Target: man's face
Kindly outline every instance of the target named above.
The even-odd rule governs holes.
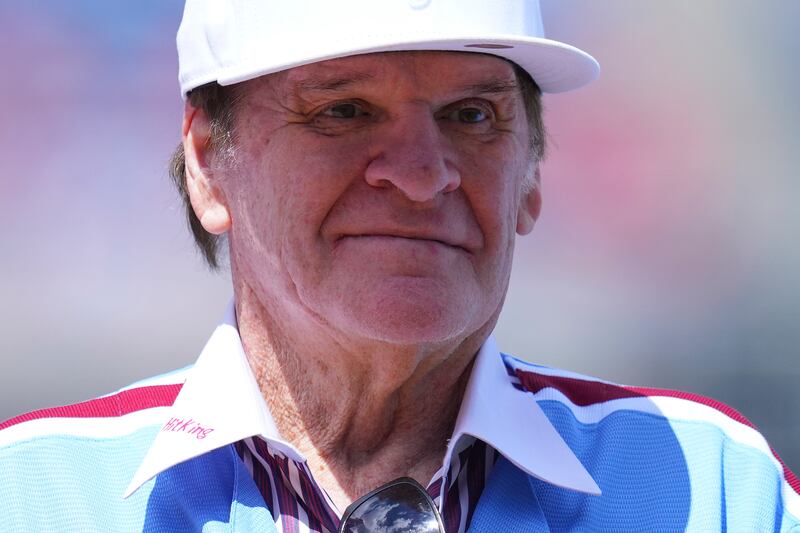
[[[405,52],[362,55],[317,63],[245,82],[236,112],[234,162],[216,177],[231,219],[231,262],[235,285],[246,284],[266,307],[288,316],[304,315],[343,334],[403,344],[434,343],[462,338],[494,322],[502,304],[510,271],[515,231],[529,232],[538,210],[538,189],[524,194],[522,181],[533,176],[528,127],[523,103],[512,66],[500,58],[477,54],[438,52]]]

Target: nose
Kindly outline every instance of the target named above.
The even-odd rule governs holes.
[[[374,135],[372,145],[374,154],[365,171],[365,181],[375,187],[394,187],[410,200],[414,202],[427,202],[433,200],[440,194],[456,190],[461,185],[461,177],[447,152],[447,139],[443,136],[435,118],[427,107],[421,105],[389,120]]]

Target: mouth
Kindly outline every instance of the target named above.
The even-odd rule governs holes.
[[[448,241],[435,236],[411,235],[388,233],[363,233],[361,234],[347,234],[341,235],[335,239],[335,244],[339,244],[347,241],[354,241],[373,242],[377,244],[385,244],[389,245],[406,243],[412,246],[416,244],[444,248],[457,251],[471,255],[471,251],[464,246],[460,244]]]

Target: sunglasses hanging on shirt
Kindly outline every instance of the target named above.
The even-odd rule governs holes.
[[[441,517],[433,501],[424,488],[413,479],[405,477],[390,482],[366,494],[347,507],[337,533],[446,533]]]

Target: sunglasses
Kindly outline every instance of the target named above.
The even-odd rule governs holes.
[[[337,533],[446,533],[441,517],[432,499],[421,485],[411,478],[403,477],[390,482],[374,490],[355,501],[346,509]]]

